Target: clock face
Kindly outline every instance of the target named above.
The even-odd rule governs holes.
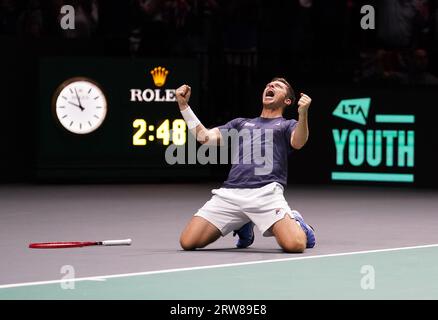
[[[54,98],[54,105],[56,118],[63,127],[70,132],[76,134],[87,134],[93,132],[101,126],[105,118],[107,111],[107,100],[102,90],[95,82],[90,79],[84,78],[72,78],[61,85],[56,92]]]

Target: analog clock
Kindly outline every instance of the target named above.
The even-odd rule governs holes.
[[[96,130],[102,125],[107,113],[107,100],[100,86],[94,81],[88,78],[82,77],[76,77],[67,80],[58,87],[52,99],[52,107],[55,118],[63,128],[72,133],[77,134],[87,134]]]

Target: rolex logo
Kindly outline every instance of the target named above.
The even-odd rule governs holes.
[[[152,72],[151,73],[154,83],[157,87],[161,87],[165,84],[167,75],[170,72],[163,67],[159,66],[150,71]]]
[[[164,86],[167,76],[169,72],[166,68],[160,66],[153,68],[150,72],[154,83],[157,88],[137,89],[130,89],[130,102],[175,102],[176,98],[175,89],[161,89],[160,87]]]

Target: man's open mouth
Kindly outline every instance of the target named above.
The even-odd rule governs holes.
[[[275,93],[273,90],[267,90],[265,94],[265,97],[270,97],[270,98],[274,97]]]

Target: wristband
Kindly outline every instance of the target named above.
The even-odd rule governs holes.
[[[185,109],[180,111],[184,119],[187,124],[189,130],[196,128],[199,124],[201,124],[200,120],[198,119],[190,107],[189,106]]]

